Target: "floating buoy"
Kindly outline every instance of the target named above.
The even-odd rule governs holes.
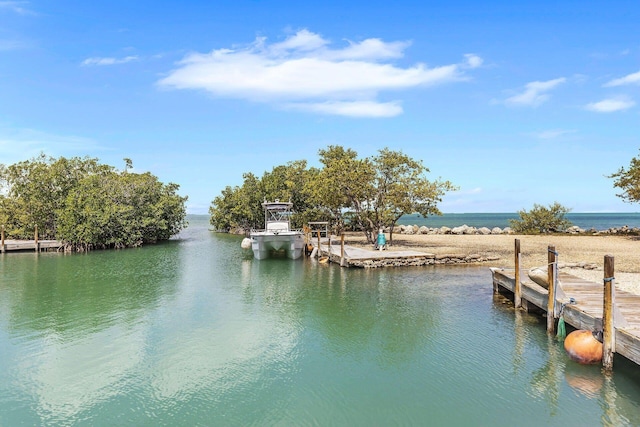
[[[587,330],[575,330],[566,336],[564,343],[564,347],[570,359],[581,364],[595,364],[601,362],[603,355],[603,344],[597,340],[592,332]]]
[[[244,238],[241,243],[241,248],[244,249],[251,249],[252,244],[250,238]]]
[[[320,263],[327,263],[329,261],[329,257],[325,256],[324,256],[318,259],[319,264]]]

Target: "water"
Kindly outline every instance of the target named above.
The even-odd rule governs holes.
[[[177,241],[133,250],[95,252],[81,255],[17,253],[0,256],[0,426],[77,425],[294,426],[337,425],[557,426],[640,425],[640,368],[621,358],[616,358],[614,375],[606,379],[595,366],[580,366],[568,360],[561,346],[545,334],[544,319],[514,311],[511,304],[492,294],[491,275],[486,267],[430,267],[369,270],[347,269],[305,260],[292,261],[284,259],[256,261],[240,249],[240,238],[208,232],[205,217],[191,218],[191,225]]]
[[[438,228],[444,226],[451,228],[465,224],[472,227],[486,227],[490,228],[497,227],[503,228],[509,226],[509,220],[512,219],[520,220],[518,213],[446,213],[441,216],[432,216],[425,218],[415,214],[403,216],[397,224],[425,226],[432,228]],[[569,212],[565,217],[575,225],[585,229],[606,230],[610,228],[616,228],[625,226],[634,227],[640,227],[640,213],[573,213]]]

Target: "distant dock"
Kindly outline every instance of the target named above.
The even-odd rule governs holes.
[[[36,252],[62,249],[64,245],[61,241],[55,240],[5,240],[0,243],[0,253],[20,251],[36,251]]]

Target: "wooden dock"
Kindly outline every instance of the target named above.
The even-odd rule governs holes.
[[[344,267],[369,268],[431,265],[438,264],[460,264],[484,262],[495,260],[495,258],[484,258],[479,255],[472,254],[468,255],[462,254],[435,254],[409,250],[373,250],[344,244],[344,237],[333,236],[330,238],[314,239],[310,242],[318,251],[318,257],[327,257],[330,262],[336,263]]]
[[[554,247],[549,247],[550,260],[549,267],[549,289],[544,288],[529,278],[528,271],[519,267],[519,241],[516,239],[516,268],[491,268],[494,292],[511,295],[517,308],[541,313],[547,317],[547,331],[554,334],[557,320],[561,314],[566,323],[577,329],[603,332],[603,365],[605,369],[612,369],[614,352],[640,365],[640,296],[615,288],[615,281],[613,273],[613,257],[606,256],[602,283],[594,283],[557,270],[557,254]]]

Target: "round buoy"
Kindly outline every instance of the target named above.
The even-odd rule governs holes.
[[[251,243],[251,239],[249,238],[244,238],[241,243],[241,248],[244,249],[250,249],[252,245]]]
[[[582,364],[595,364],[601,362],[603,355],[603,344],[596,339],[591,331],[583,330],[576,330],[567,335],[564,342],[564,347],[570,359]]]

